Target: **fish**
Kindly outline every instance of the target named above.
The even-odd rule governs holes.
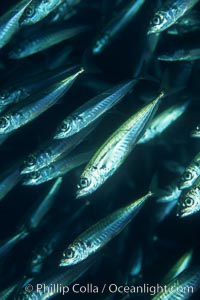
[[[77,198],[79,198],[90,194],[97,190],[109,177],[113,175],[116,171],[133,149],[149,124],[155,113],[159,105],[160,101],[164,96],[164,92],[161,92],[155,99],[133,115],[116,130],[103,144],[94,155],[91,160],[87,165],[84,170],[81,176],[78,186],[77,194]]]
[[[50,229],[49,233],[44,235],[44,237],[36,246],[33,250],[28,268],[29,269],[31,273],[40,273],[48,257],[54,253],[60,246],[65,238],[67,238],[69,234],[68,231],[72,226],[76,225],[78,220],[83,212],[87,206],[87,204],[86,204],[82,206],[74,213],[68,218],[58,224],[56,223],[52,230]]]
[[[1,49],[9,42],[19,29],[20,28],[19,23],[19,21],[23,13],[26,8],[31,2],[33,0],[21,0],[14,6],[9,9],[4,15],[0,17],[0,49]]]
[[[0,299],[3,300],[8,300],[10,295],[11,295],[18,285],[18,283],[13,283],[13,284],[9,286],[5,289],[1,291],[0,292]]]
[[[200,272],[198,267],[194,268],[187,269],[174,279],[167,284],[165,290],[164,288],[156,295],[151,299],[153,300],[171,300],[173,299],[186,300],[192,297],[193,293],[197,291],[200,285]]]
[[[15,107],[11,109],[2,116],[0,118],[0,134],[3,134],[12,132],[32,121],[58,102],[63,95],[67,92],[72,85],[76,79],[83,71],[81,68],[79,71],[72,75],[57,83],[56,83],[49,87],[37,93],[34,97],[30,96],[30,100],[31,101],[27,100],[27,104],[19,103],[19,106]]]
[[[200,151],[194,158],[189,165],[185,170],[183,174],[180,179],[179,184],[179,189],[183,189],[191,187],[192,185],[200,174]]]
[[[160,190],[158,194],[158,197],[157,202],[161,203],[165,203],[173,201],[178,199],[180,196],[182,192],[182,190],[180,190],[178,184],[178,180],[174,180],[170,185],[166,186],[164,190]]]
[[[7,238],[3,241],[1,242],[0,247],[0,256],[5,255],[7,255],[10,250],[17,244],[28,236],[35,230],[40,226],[43,220],[53,205],[56,197],[60,189],[61,184],[63,179],[59,178],[53,183],[53,184],[48,191],[46,196],[35,203],[34,204],[24,217],[23,221],[21,223],[18,227],[17,232],[12,235],[12,236]]]
[[[57,160],[49,165],[35,172],[29,173],[25,176],[23,181],[22,184],[25,185],[38,185],[53,179],[59,176],[63,176],[65,175],[72,170],[88,162],[91,157],[93,153],[93,151],[89,151],[91,152],[87,152],[64,157],[62,159],[58,160]]]
[[[196,126],[195,131],[194,129],[191,133],[191,137],[196,138],[200,138],[200,126]]]
[[[49,275],[33,279],[28,282],[34,287],[31,291],[27,291],[26,286],[27,286],[27,282],[23,285],[19,287],[17,292],[14,294],[12,299],[15,300],[44,300],[51,299],[57,295],[61,294],[62,288],[64,292],[67,287],[71,285],[75,281],[79,278],[85,273],[96,263],[97,257],[87,260],[80,264],[69,269],[68,268],[62,271],[56,270]],[[39,284],[39,288],[36,288],[38,284]],[[53,288],[57,286],[59,288]]]
[[[189,101],[180,104],[174,105],[162,112],[152,120],[149,126],[146,130],[144,134],[138,142],[138,144],[146,143],[159,135],[165,130],[175,121],[185,112],[189,104]]]
[[[52,207],[55,202],[55,198],[56,199],[61,187],[63,179],[61,178],[63,177],[60,177],[55,180],[55,181],[51,186],[47,194],[42,201],[40,199],[39,204],[35,205],[37,207],[33,209],[32,209],[29,217],[27,217],[26,226],[27,227],[29,231],[34,230],[39,226],[41,222],[48,213]]]
[[[138,12],[142,6],[145,2],[145,0],[133,0],[135,1],[131,1],[131,2],[117,17],[115,16],[103,30],[102,32],[97,38],[94,42],[94,44],[92,47],[92,51],[93,55],[96,55],[102,53],[112,42],[117,36],[127,25],[134,17]]]
[[[0,247],[0,256],[1,258],[8,254],[13,248],[16,245],[22,240],[26,238],[28,235],[28,230],[27,232],[26,228],[21,228],[19,229],[18,229],[16,233],[15,233],[10,237],[2,241],[1,240]]]
[[[20,102],[39,91],[44,88],[58,81],[63,79],[67,76],[71,76],[74,72],[78,70],[78,66],[74,66],[70,67],[66,68],[67,67],[55,69],[54,71],[42,72],[38,73],[35,75],[30,76],[24,80],[22,82],[21,78],[20,81],[15,82],[3,88],[1,88],[0,95],[0,105],[5,109],[6,109],[8,105],[15,104],[19,103]]]
[[[104,92],[88,101],[81,106],[73,112],[66,118],[62,122],[58,127],[54,136],[54,139],[59,139],[66,138],[78,132],[93,122],[104,114],[115,105],[119,103],[126,94],[130,91],[134,84],[138,81],[132,80],[124,84],[121,84]]]
[[[181,217],[186,217],[197,213],[200,209],[200,175],[195,181],[192,186],[183,193],[179,199],[177,205],[177,216],[183,218]]]
[[[200,29],[200,21],[199,12],[195,10],[194,10],[185,15],[181,18],[171,27],[167,30],[167,33],[171,35],[179,35],[189,33]]]
[[[97,252],[124,229],[132,220],[137,214],[143,206],[148,198],[152,196],[152,192],[148,192],[146,195],[139,199],[126,206],[115,211],[102,219],[81,234],[64,250],[62,258],[59,265],[63,267],[77,264],[86,259],[91,255]]]
[[[79,0],[74,0],[70,1],[68,0],[64,0],[51,14],[50,18],[50,22],[52,23],[59,22],[63,20],[68,20],[68,19],[76,14],[76,9],[78,5],[79,5],[81,1]]]
[[[194,5],[200,0],[167,0],[154,14],[150,22],[149,28],[147,34],[154,34],[162,32],[169,28],[169,27],[173,25],[182,17],[192,8],[194,7]]]
[[[46,17],[62,3],[65,1],[63,0],[47,0],[49,1],[43,0],[32,0],[31,2],[25,10],[20,19],[20,26],[23,26],[32,25],[42,20]]]
[[[191,265],[191,263],[193,256],[193,249],[190,249],[190,250],[184,253],[170,269],[168,273],[165,276],[163,280],[163,283],[168,283],[172,280],[174,279],[179,275]]]
[[[25,39],[20,41],[19,44],[15,44],[12,49],[8,54],[9,59],[20,59],[31,56],[31,55],[36,54],[47,49],[64,41],[74,37],[79,34],[88,31],[89,27],[89,26],[84,25],[86,26],[78,26],[69,28],[69,27],[65,28],[61,27],[62,28],[49,28],[41,32],[37,32],[29,37]]]
[[[191,49],[180,49],[173,51],[170,53],[162,54],[158,56],[158,60],[163,61],[171,61],[169,62],[178,61],[188,61],[199,60],[200,58],[200,48],[193,48]]]
[[[58,141],[51,140],[42,147],[34,152],[30,154],[25,158],[21,167],[21,174],[26,174],[28,173],[37,171],[49,165],[60,158],[60,160],[63,156],[67,155],[83,141],[95,128],[96,124],[92,124],[81,131],[81,132],[74,135],[66,139]]]
[[[19,183],[21,179],[20,174],[20,163],[17,163],[19,164],[13,166],[1,174],[0,179],[0,201],[4,199],[7,194]]]

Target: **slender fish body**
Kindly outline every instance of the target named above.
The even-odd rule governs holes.
[[[17,166],[15,166],[10,169],[3,174],[1,175],[0,184],[0,201],[18,184],[21,178],[20,175],[20,170],[19,165]]]
[[[185,170],[179,182],[179,188],[182,189],[189,188],[195,181],[200,174],[200,152],[199,152],[192,161],[189,165]]]
[[[76,134],[72,136],[67,139],[65,139],[58,141],[51,141],[45,146],[34,153],[29,155],[25,159],[21,170],[21,174],[26,174],[28,173],[37,171],[49,165],[58,159],[68,154],[75,148],[94,130],[96,125],[92,124],[81,131],[81,132]]]
[[[16,32],[18,31],[19,27],[19,21],[23,13],[26,8],[31,2],[33,0],[22,0],[20,1],[6,13],[2,16],[0,18],[0,49],[4,47],[11,39]]]
[[[32,0],[31,2],[25,10],[22,16],[21,15],[20,24],[21,26],[25,26],[34,24],[42,20],[49,14],[59,6],[65,0],[47,0],[49,1],[43,0]]]
[[[14,295],[13,300],[45,300],[50,299],[61,293],[60,290],[65,287],[70,285],[76,280],[82,276],[89,268],[91,268],[95,261],[94,259],[89,259],[91,260],[87,260],[82,263],[72,267],[63,271],[58,270],[54,272],[55,273],[45,278],[35,278],[34,280],[30,281],[30,284],[34,287],[38,286],[37,285],[37,284],[41,284],[42,289],[34,289],[30,292],[26,291],[26,284],[18,289],[18,292]],[[53,288],[57,286],[59,288]]]
[[[18,284],[19,283],[15,283],[11,285],[5,289],[0,292],[0,299],[3,300],[8,300],[9,298],[9,297],[16,288]]]
[[[92,47],[92,51],[94,55],[101,53],[107,48],[112,41],[116,38],[119,33],[134,17],[140,9],[145,2],[145,0],[135,0],[131,2],[131,4],[116,17],[112,20],[111,21],[102,32],[101,34],[94,43],[94,46]]]
[[[24,105],[20,103],[19,107],[16,107],[5,113],[0,119],[0,134],[3,134],[11,132],[25,125],[33,120],[39,116],[58,102],[63,95],[67,92],[74,82],[78,75],[84,71],[82,69],[70,77],[68,77],[60,82],[53,85],[41,92],[39,92],[32,98],[31,96],[30,103],[27,99],[28,104]]]
[[[9,53],[9,58],[14,59],[19,59],[24,58],[42,51],[64,41],[69,39],[79,34],[88,30],[90,28],[87,26],[75,26],[77,27],[56,29],[54,28],[49,30],[49,29],[45,32],[40,33],[30,37],[20,42],[19,45],[14,46],[14,47]]]
[[[138,144],[145,143],[159,135],[166,129],[184,113],[188,106],[189,102],[185,102],[185,103],[177,105],[175,105],[167,109],[154,118],[147,129],[144,134],[138,142]]]
[[[103,247],[111,240],[117,235],[127,226],[140,210],[146,201],[153,194],[150,192],[146,194],[146,195],[130,204],[118,210],[107,216],[92,226],[76,238],[67,248],[63,253],[63,258],[61,259],[60,266],[67,266],[76,264],[84,260],[94,253],[99,250]]]
[[[183,193],[179,199],[177,205],[177,216],[180,217],[186,217],[194,214],[198,212],[199,212],[200,208],[200,176],[199,176],[190,188]]]
[[[62,178],[60,176],[53,184],[50,189],[46,196],[34,210],[31,214],[30,218],[27,219],[27,225],[30,231],[38,227],[43,219],[46,214],[47,216],[47,214],[52,207],[58,194],[59,193],[62,182]]]
[[[167,30],[167,33],[173,35],[177,35],[184,34],[195,31],[200,29],[200,19],[199,12],[195,10],[193,11],[192,11],[181,18],[171,27]]]
[[[157,98],[150,103],[143,107],[140,111],[133,115],[114,132],[105,142],[95,154],[84,170],[79,182],[77,194],[77,198],[90,194],[99,188],[109,177],[113,175],[116,171],[133,149],[149,124],[157,109],[161,99],[163,98],[164,94],[162,91]]]
[[[192,260],[193,254],[193,250],[188,250],[190,251],[185,252],[178,260],[170,269],[168,273],[165,276],[163,280],[163,283],[168,283],[172,280],[176,278],[178,276],[190,266]]]
[[[148,29],[148,34],[157,33],[159,33],[167,29],[174,24],[182,17],[184,16],[186,12],[192,8],[199,0],[167,0],[155,13],[150,22],[149,31]]]
[[[27,174],[25,178],[24,177],[23,185],[38,185],[42,183],[46,182],[60,176],[63,176],[72,170],[88,162],[91,157],[93,153],[93,150],[92,152],[88,152],[74,155],[70,156],[64,157],[60,160],[56,161],[45,167],[35,172]]]
[[[65,69],[67,68],[61,69],[59,68],[53,71],[46,72],[42,72],[33,76],[29,76],[26,80],[21,80],[17,82],[11,84],[7,87],[1,89],[0,94],[0,104],[2,108],[6,108],[8,105],[18,103],[44,88],[50,85],[71,75],[77,70],[77,66],[72,66],[72,67]]]
[[[118,86],[108,90],[97,96],[93,98],[89,101],[84,104],[72,113],[65,119],[63,120],[61,124],[57,129],[56,133],[54,137],[56,139],[65,138],[70,136],[76,133],[93,122],[104,114],[121,100],[130,90],[137,81],[138,80],[134,80],[127,83],[119,85]]]
[[[194,292],[196,292],[200,286],[200,272],[198,268],[194,268],[192,269],[187,269],[174,279],[168,283],[165,290],[164,291],[160,291],[156,296],[151,299],[153,300],[186,300],[191,298]]]
[[[14,246],[20,242],[22,240],[27,237],[29,233],[28,232],[25,228],[21,228],[23,229],[19,229],[17,233],[16,233],[11,237],[7,238],[7,239],[2,241],[0,245],[0,257],[1,257],[8,254],[10,250],[12,250]]]
[[[51,15],[50,20],[53,23],[58,22],[64,19],[64,20],[68,19],[75,14],[76,14],[76,8],[80,3],[82,1],[78,0],[74,0],[70,1],[69,0],[65,0],[57,7],[56,11],[55,9]]]
[[[171,53],[163,54],[158,57],[158,60],[165,61],[172,61],[170,62],[177,61],[188,61],[199,60],[200,58],[200,48],[196,48],[192,49],[184,49],[176,50],[175,52]]]

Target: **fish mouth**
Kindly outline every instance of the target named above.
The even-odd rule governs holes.
[[[63,258],[60,262],[59,266],[62,267],[68,266],[67,265],[67,264],[65,260]]]
[[[87,196],[89,193],[85,190],[78,190],[76,193],[76,199],[77,199]]]
[[[66,137],[64,135],[60,133],[56,133],[53,137],[53,139],[57,140],[58,139],[62,139]]]

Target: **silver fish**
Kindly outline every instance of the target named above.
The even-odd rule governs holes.
[[[200,126],[197,126],[196,129],[191,132],[191,137],[198,138],[200,138]]]
[[[62,157],[68,154],[75,148],[94,130],[96,125],[92,124],[81,131],[81,132],[74,135],[66,139],[59,141],[54,141],[50,140],[50,142],[46,145],[42,147],[34,153],[29,155],[25,159],[21,169],[21,174],[26,174],[28,173],[37,171],[49,165],[53,162]]]
[[[0,49],[4,47],[11,39],[16,32],[18,31],[19,27],[19,21],[23,13],[26,8],[31,2],[33,0],[24,0],[20,1],[6,13],[2,16],[0,18]]]
[[[185,252],[178,260],[170,269],[168,273],[165,276],[163,280],[163,283],[168,283],[179,275],[189,267],[191,263],[193,255],[193,250],[188,250],[190,251]]]
[[[182,192],[182,190],[180,190],[178,186],[177,181],[175,181],[173,182],[164,189],[166,190],[161,190],[161,196],[160,194],[157,200],[160,203],[164,203],[171,202],[178,199],[180,196]]]
[[[145,2],[145,0],[135,0],[131,2],[129,6],[124,9],[119,15],[112,20],[111,21],[102,32],[101,34],[94,43],[94,46],[92,47],[92,51],[94,55],[101,53],[105,50],[108,46],[116,37],[119,33],[134,17],[140,9]]]
[[[1,242],[0,247],[0,257],[1,257],[8,254],[11,249],[22,240],[27,237],[29,233],[28,232],[26,228],[21,228],[23,229],[19,229],[13,236],[8,238],[5,240]]]
[[[53,229],[54,230],[50,230],[48,234],[45,234],[43,239],[37,244],[32,253],[29,268],[32,274],[33,273],[40,273],[41,269],[42,269],[46,259],[59,248],[63,241],[63,240],[67,238],[69,233],[68,232],[77,221],[77,219],[87,207],[87,206],[86,202],[84,205],[79,208],[76,212],[57,225],[57,222],[56,224]]]
[[[59,68],[55,70],[46,72],[42,72],[38,73],[35,75],[30,76],[24,80],[22,80],[12,83],[7,86],[3,88],[1,88],[0,95],[0,102],[1,108],[2,108],[6,109],[8,105],[18,103],[41,90],[45,88],[51,84],[53,84],[73,74],[74,74],[74,72],[78,70],[78,65],[77,67],[76,65],[68,68],[65,67],[64,69]]]
[[[52,207],[58,194],[58,193],[60,190],[62,182],[62,178],[60,176],[53,184],[45,197],[30,214],[30,218],[27,219],[27,223],[26,226],[28,227],[29,231],[34,229],[38,227],[43,219],[46,214],[47,216],[47,214]]]
[[[27,99],[28,104],[24,105],[20,103],[19,107],[15,107],[4,114],[0,119],[0,134],[3,134],[11,132],[25,125],[33,120],[39,116],[44,112],[57,103],[60,98],[66,93],[74,82],[78,75],[79,75],[84,71],[82,69],[76,73],[53,85],[41,92],[39,92],[33,97],[30,96],[30,104]]]
[[[62,178],[58,178],[53,184],[44,199],[38,201],[35,206],[31,208],[26,215],[22,223],[16,233],[12,236],[1,242],[0,247],[0,256],[3,255],[7,254],[13,247],[23,239],[30,235],[32,231],[39,227],[44,218],[52,207],[54,203],[55,198],[57,195],[59,191],[62,182]]]
[[[200,0],[169,0],[164,3],[164,5],[159,8],[155,13],[150,22],[149,31],[148,29],[148,34],[157,33],[159,33],[167,29],[174,24],[190,9]]]
[[[61,259],[60,266],[68,266],[76,264],[84,260],[107,244],[107,243],[122,231],[131,221],[134,217],[140,210],[146,201],[153,194],[150,192],[144,196],[136,201],[116,211],[102,219],[98,222],[92,226],[80,235],[71,243],[63,253],[63,258]]]
[[[15,300],[45,300],[50,299],[60,294],[60,288],[66,289],[65,288],[65,287],[70,285],[76,280],[82,276],[89,268],[91,268],[97,258],[95,256],[95,259],[93,258],[89,260],[84,261],[83,263],[79,264],[78,265],[63,271],[58,270],[56,271],[52,274],[45,278],[46,277],[40,278],[36,278],[32,280],[29,282],[34,288],[30,291],[26,291],[26,289],[27,281],[22,287],[18,288],[18,292],[14,295],[12,299]],[[40,284],[41,282],[41,290],[40,288],[36,288],[39,282]],[[53,288],[57,286],[59,288]]]
[[[200,208],[200,176],[199,176],[190,188],[183,193],[179,199],[177,205],[177,216],[180,217],[186,217],[196,213],[199,212]]]
[[[43,0],[32,0],[30,4],[26,9],[21,17],[20,21],[20,25],[23,26],[31,25],[36,23],[42,20],[43,19],[61,4],[65,0],[47,0],[49,1]]]
[[[200,29],[200,19],[199,12],[195,10],[185,15],[181,18],[171,27],[167,30],[167,33],[173,35],[178,35],[188,33]]]
[[[57,129],[54,139],[59,139],[68,137],[76,133],[93,122],[104,114],[121,100],[130,90],[134,86],[132,85],[138,81],[129,81],[128,83],[122,84],[108,90],[93,98],[87,102],[70,114],[67,118],[63,120],[61,124]]]
[[[158,60],[165,61],[171,61],[169,62],[178,61],[188,61],[199,60],[200,58],[200,48],[196,48],[192,49],[184,49],[176,50],[176,51],[158,56]]]
[[[55,45],[71,38],[79,34],[88,30],[90,28],[87,26],[75,26],[77,27],[67,28],[62,28],[58,29],[52,28],[42,32],[43,33],[37,33],[26,39],[21,41],[18,45],[14,46],[13,51],[12,49],[9,53],[9,58],[12,59],[19,59],[24,58],[42,51]]]
[[[145,143],[159,135],[165,130],[175,121],[184,113],[188,106],[189,102],[188,101],[180,105],[181,104],[179,104],[172,106],[161,113],[152,120],[149,126],[142,137],[138,142],[138,144]]]
[[[193,293],[199,289],[200,285],[200,272],[198,268],[194,268],[192,269],[188,269],[183,272],[178,276],[167,284],[165,288],[161,291],[154,297],[153,296],[152,300],[177,300],[175,299],[182,300],[186,300],[192,297]]]
[[[20,175],[20,170],[19,165],[15,166],[14,166],[1,175],[0,182],[0,201],[7,195],[10,190],[11,190],[17,185],[21,178]]]
[[[181,177],[179,184],[179,188],[182,189],[188,188],[188,187],[192,186],[192,185],[200,174],[200,152],[199,152],[192,161],[189,165],[185,170],[185,171]]]
[[[162,91],[155,100],[148,104],[144,107],[138,112],[133,115],[114,132],[105,142],[95,154],[90,161],[83,172],[81,176],[80,181],[78,185],[77,198],[93,193],[96,190],[111,176],[112,176],[119,167],[130,153],[145,130],[151,120],[157,109],[161,99],[163,98],[164,94]]]
[[[54,23],[57,22],[58,22],[64,19],[64,20],[68,19],[76,14],[76,8],[80,3],[82,1],[78,0],[74,0],[68,1],[70,0],[65,0],[56,8],[58,9],[54,10],[50,17],[50,22]]]
[[[91,157],[93,153],[94,152],[85,152],[87,153],[83,153],[65,157],[60,160],[54,162],[48,166],[45,167],[35,172],[27,174],[22,184],[25,185],[38,185],[53,179],[59,176],[63,176],[65,175],[72,170],[88,162]]]
[[[11,285],[5,289],[0,292],[0,299],[3,300],[8,300],[10,295],[12,294],[16,287],[17,287],[18,283],[15,283]]]

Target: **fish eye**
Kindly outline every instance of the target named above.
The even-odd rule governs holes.
[[[185,200],[185,205],[188,207],[190,207],[194,205],[194,201],[193,198],[187,197]]]
[[[2,128],[2,129],[7,127],[8,123],[8,122],[5,117],[1,117],[3,118],[0,118],[0,128]]]
[[[25,12],[26,16],[29,17],[33,16],[35,12],[33,6],[32,8],[31,6],[27,8]]]
[[[152,20],[152,24],[155,25],[160,25],[162,21],[162,19],[160,15],[155,15]]]
[[[80,188],[84,188],[88,186],[89,184],[89,180],[86,178],[81,178],[80,181]]]
[[[192,173],[188,171],[184,173],[186,174],[183,175],[183,179],[188,181],[189,180],[193,179],[192,178]]]
[[[40,176],[40,172],[38,171],[30,173],[31,180],[32,179],[36,179]]]
[[[75,253],[75,252],[72,248],[68,248],[66,252],[64,252],[64,256],[67,258],[69,258],[69,259],[74,257]]]
[[[67,122],[63,122],[61,126],[60,125],[60,130],[63,132],[69,131],[70,127],[69,123]]]
[[[32,156],[28,156],[28,158],[26,160],[27,165],[29,166],[33,166],[35,163],[35,158]]]

